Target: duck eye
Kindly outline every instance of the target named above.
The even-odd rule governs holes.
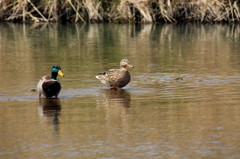
[[[58,72],[59,69],[55,68],[54,69],[53,67],[52,72]]]

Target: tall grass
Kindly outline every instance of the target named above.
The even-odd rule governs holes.
[[[0,0],[0,20],[3,21],[30,22],[30,21],[37,22],[80,22],[84,23],[91,22],[115,22],[122,23],[126,22],[135,23],[160,23],[165,22],[169,23],[194,21],[206,23],[225,22],[231,23],[236,22],[240,22],[240,12],[239,10],[240,4],[239,0]]]

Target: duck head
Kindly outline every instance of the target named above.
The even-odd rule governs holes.
[[[134,66],[127,60],[129,59],[122,59],[120,63],[120,67],[122,68],[131,67],[129,68],[134,68]]]
[[[52,74],[51,79],[56,80],[57,80],[57,76],[59,75],[63,77],[64,77],[64,74],[62,73],[61,68],[59,65],[53,65],[52,70]]]

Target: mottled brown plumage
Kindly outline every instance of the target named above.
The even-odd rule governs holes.
[[[96,77],[96,78],[100,80],[100,82],[112,89],[117,89],[121,88],[125,86],[130,82],[131,78],[129,71],[128,72],[127,67],[129,67],[133,68],[133,67],[127,59],[122,59],[120,63],[120,68],[118,69],[111,69],[102,73],[97,74]]]

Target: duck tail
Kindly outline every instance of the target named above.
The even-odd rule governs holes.
[[[106,75],[108,73],[106,72],[102,72],[104,73],[99,73],[95,76],[97,79],[101,79],[101,77]]]
[[[98,79],[100,79],[100,76],[102,75],[96,75],[95,77]]]

